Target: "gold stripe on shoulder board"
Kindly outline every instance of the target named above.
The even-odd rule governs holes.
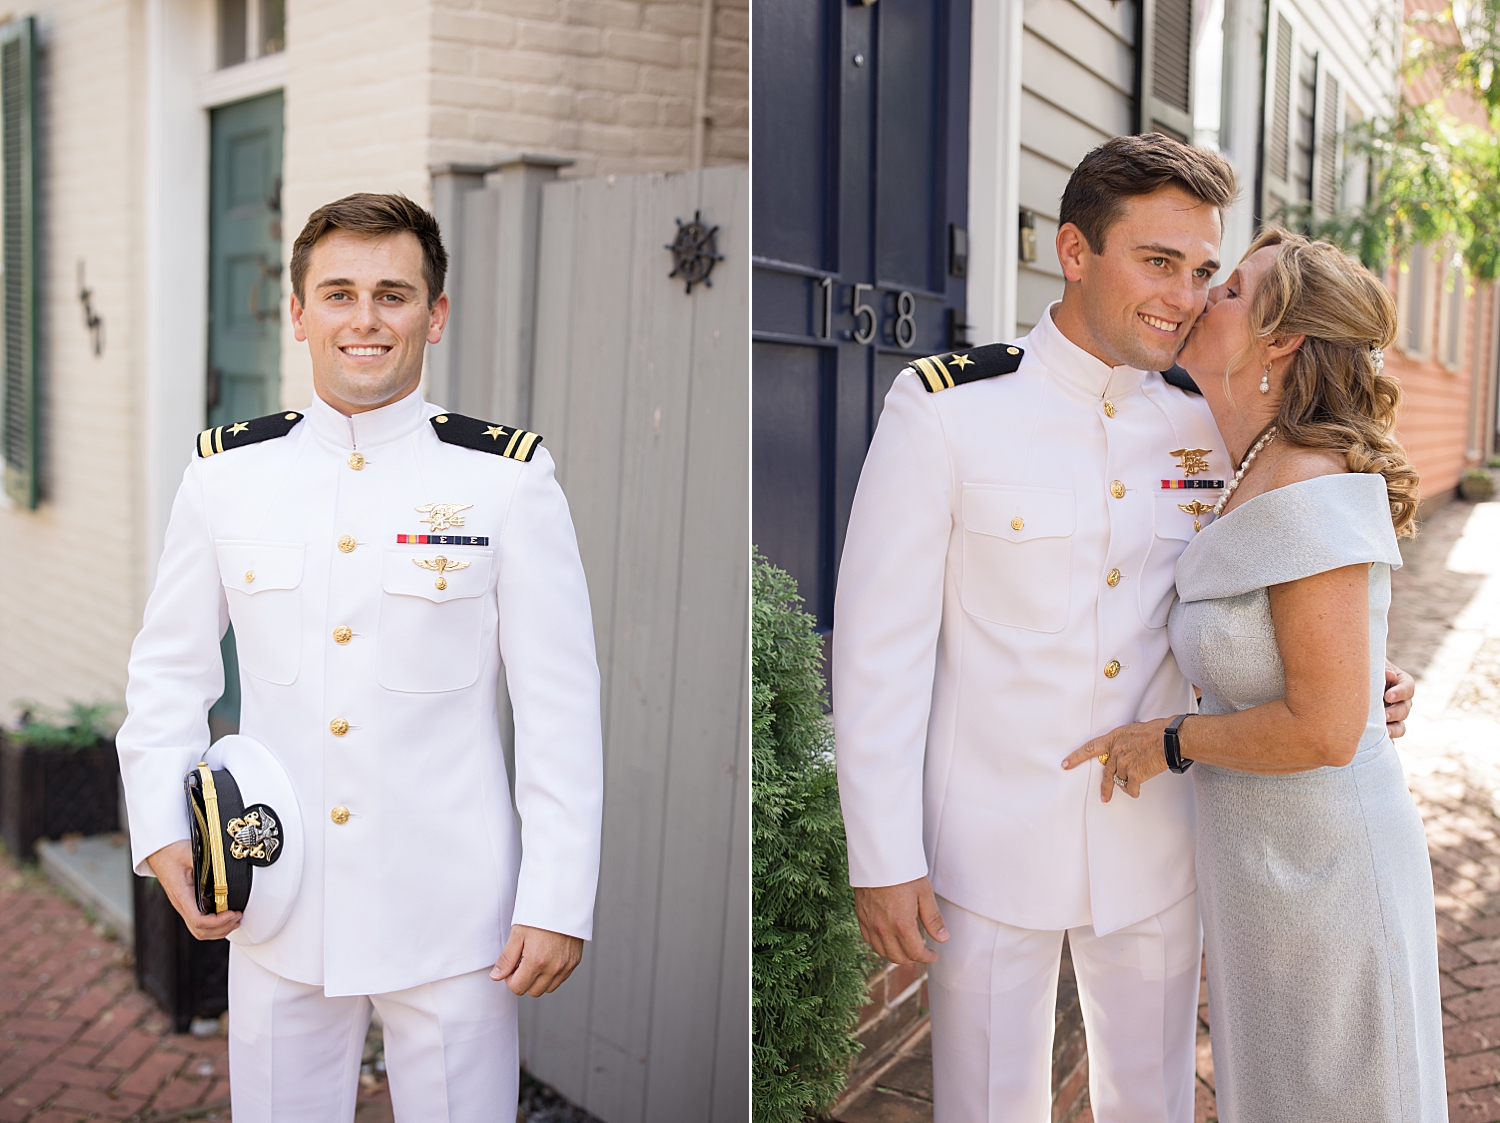
[[[953,387],[955,383],[941,361],[935,358],[925,357],[916,359],[913,365],[926,384],[930,392],[934,392]]]

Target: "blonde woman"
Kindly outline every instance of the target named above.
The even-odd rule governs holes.
[[[1179,359],[1201,388],[1238,470],[1215,514],[1179,559],[1169,636],[1181,668],[1203,692],[1198,715],[1122,726],[1071,755],[1065,768],[1096,758],[1104,762],[1103,800],[1174,769],[1161,783],[1193,781],[1198,805],[1197,875],[1208,968],[1211,1033],[1220,1118],[1227,1123],[1432,1123],[1447,1119],[1432,880],[1424,832],[1386,728],[1382,704],[1391,569],[1401,564],[1396,538],[1413,533],[1418,480],[1392,435],[1400,388],[1382,369],[1382,352],[1397,330],[1394,303],[1381,282],[1335,248],[1278,230],[1260,236],[1226,283],[1215,288]]]

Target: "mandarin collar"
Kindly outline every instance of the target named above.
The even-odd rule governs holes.
[[[1061,302],[1053,302],[1033,328],[1027,340],[1027,351],[1038,358],[1049,373],[1062,382],[1093,398],[1118,398],[1138,392],[1146,372],[1127,366],[1109,366],[1067,338],[1055,324],[1053,313]]]
[[[366,449],[393,441],[409,435],[421,425],[429,411],[420,387],[403,398],[388,405],[347,417],[323,400],[315,391],[306,415],[314,435],[340,448],[349,449]]]

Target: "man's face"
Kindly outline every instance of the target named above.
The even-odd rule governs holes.
[[[1110,364],[1146,370],[1164,370],[1171,367],[1195,320],[1204,309],[1210,281],[1219,268],[1218,255],[1223,231],[1218,210],[1176,187],[1166,187],[1147,195],[1125,199],[1122,215],[1106,231],[1103,253],[1094,254],[1077,229],[1067,225],[1059,235],[1059,252],[1071,290],[1077,289],[1077,316],[1089,341],[1085,348]],[[1070,230],[1074,236],[1071,248],[1066,240]]]
[[[297,340],[308,342],[316,390],[325,401],[349,414],[386,405],[412,392],[420,378],[425,343],[439,343],[449,310],[446,294],[428,308],[421,247],[414,234],[405,231],[377,237],[338,229],[318,241],[311,250],[304,286],[305,305],[292,295],[291,314]]]

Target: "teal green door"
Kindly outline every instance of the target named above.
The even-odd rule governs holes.
[[[278,407],[282,285],[281,280],[281,190],[283,98],[280,91],[213,110],[212,120],[208,422],[212,426],[265,415]]]
[[[211,132],[209,310],[207,426],[215,426],[266,415],[279,407],[280,323],[282,313],[281,252],[281,192],[283,96],[277,92],[212,110]],[[239,676],[232,629],[224,638],[225,692],[209,713],[214,738],[238,729],[240,702]]]

